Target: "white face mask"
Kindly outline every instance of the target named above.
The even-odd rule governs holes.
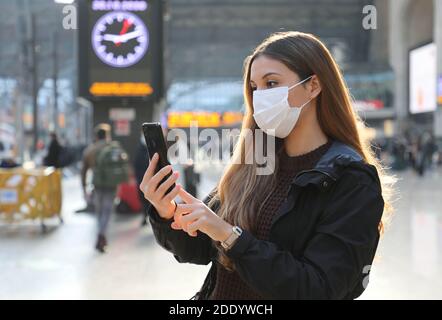
[[[254,118],[260,129],[267,133],[275,136],[281,138],[287,137],[296,124],[303,107],[307,105],[313,98],[312,98],[302,105],[298,107],[290,107],[288,100],[288,96],[289,90],[305,82],[313,77],[312,75],[290,87],[285,86],[262,90],[255,90],[253,93]]]

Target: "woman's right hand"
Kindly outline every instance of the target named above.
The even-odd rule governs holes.
[[[179,175],[178,171],[173,172],[171,176],[161,184],[160,183],[163,178],[172,171],[172,166],[168,165],[160,170],[155,174],[154,173],[158,162],[159,156],[156,152],[151,160],[140,185],[140,189],[143,193],[145,198],[154,206],[161,218],[166,219],[173,219],[176,206],[174,199],[179,193],[181,186],[177,184],[170,193],[166,194],[166,192],[176,181]]]

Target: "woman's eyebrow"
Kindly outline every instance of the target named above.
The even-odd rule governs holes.
[[[275,74],[276,75],[282,75],[276,72],[269,72],[267,73],[266,74],[262,76],[262,79],[266,78],[267,76]],[[252,79],[249,81],[254,82]]]
[[[275,72],[270,72],[266,73],[266,74],[262,76],[262,80],[263,79],[268,76],[271,75],[276,74],[277,75],[281,75],[279,73]]]

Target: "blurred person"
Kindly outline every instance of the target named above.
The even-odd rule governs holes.
[[[89,169],[93,169],[95,165],[95,157],[96,153],[102,149],[110,140],[110,125],[106,124],[100,124],[95,127],[94,132],[94,142],[83,150],[82,162],[80,175],[84,198],[86,202],[86,207],[82,209],[77,210],[76,213],[89,212],[95,212],[95,203],[94,199],[95,191],[92,185],[92,190],[88,191],[87,174]]]
[[[19,165],[14,158],[14,152],[13,154],[12,150],[7,150],[3,149],[3,151],[0,151],[0,168],[6,169],[10,169],[18,167]]]
[[[57,168],[61,167],[60,166],[60,156],[62,151],[62,147],[55,132],[51,132],[50,135],[50,141],[48,149],[48,153],[44,159],[44,165],[47,166],[51,166]]]
[[[436,155],[436,162],[437,166],[441,166],[442,164],[442,151],[440,137],[439,139],[435,137],[435,141]]]
[[[67,141],[66,144],[62,146],[59,158],[59,167],[63,168],[66,167],[74,165],[77,162],[81,160],[82,153],[78,151],[80,150],[75,146],[70,145]]]
[[[149,216],[157,241],[182,263],[212,264],[203,286],[193,298],[198,299],[355,299],[366,289],[371,264],[374,258],[387,214],[391,212],[389,199],[392,183],[370,148],[368,141],[362,139],[363,124],[353,109],[349,93],[339,68],[324,44],[313,35],[299,32],[278,32],[263,41],[244,62],[244,95],[246,107],[240,138],[231,163],[226,169],[216,188],[202,201],[195,198],[177,184],[170,193],[164,194],[179,176],[170,165],[154,173],[158,161],[157,153],[152,159],[140,187],[152,205]],[[246,134],[261,128],[270,137],[275,136],[276,150],[274,172],[268,175],[257,175],[258,163],[246,164],[240,160],[247,150]],[[179,195],[185,204],[177,204],[174,199]],[[164,183],[159,182],[172,171],[171,175]],[[266,147],[258,144],[259,149]]]
[[[87,192],[86,183],[86,176],[89,169],[93,171],[93,195],[95,211],[97,215],[98,227],[98,234],[95,247],[99,252],[104,253],[107,245],[106,233],[113,208],[117,185],[128,180],[129,171],[127,155],[117,142],[111,141],[111,127],[107,124],[100,124],[95,129],[96,141],[84,150],[83,165],[81,172],[81,178],[83,191],[86,201],[90,201],[90,197]]]
[[[393,160],[391,165],[393,170],[397,170],[397,171],[406,169],[407,167],[407,152],[406,141],[403,137],[399,136],[393,141],[392,154]]]
[[[418,147],[418,151],[417,151],[419,155],[418,159],[419,159],[417,166],[417,171],[420,176],[424,176],[426,169],[432,165],[434,155],[437,151],[437,147],[434,136],[429,132],[425,131],[419,138]]]
[[[419,135],[414,131],[410,129],[407,133],[407,152],[410,164],[413,169],[417,171],[419,160]]]

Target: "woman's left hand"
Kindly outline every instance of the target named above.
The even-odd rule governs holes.
[[[181,204],[177,204],[177,206],[174,217],[174,221],[171,226],[175,230],[183,230],[193,237],[197,237],[197,231],[203,232],[215,241],[219,241],[221,242],[227,239],[232,233],[232,226],[221,218],[215,213],[205,204],[200,200],[195,198],[183,189],[181,189],[179,195],[185,203]]]

